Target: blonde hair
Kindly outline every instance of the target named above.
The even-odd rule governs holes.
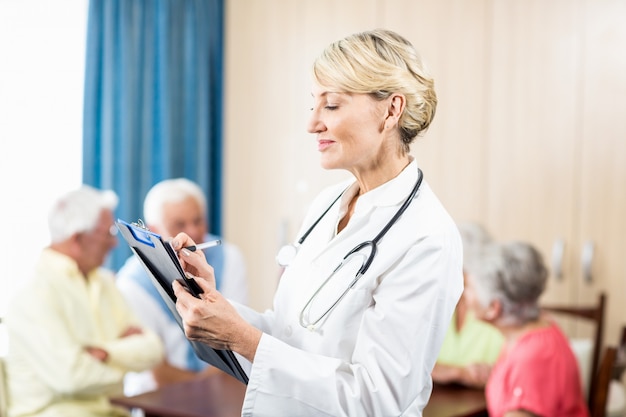
[[[396,92],[405,96],[406,106],[399,123],[403,152],[409,152],[409,146],[417,136],[428,128],[435,114],[437,99],[434,87],[434,81],[430,76],[418,53],[409,41],[391,30],[378,29],[351,35],[328,46],[313,64],[313,78],[319,85],[342,92],[370,94],[381,101]]]

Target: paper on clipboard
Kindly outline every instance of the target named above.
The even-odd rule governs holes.
[[[174,280],[183,280],[193,294],[197,294],[198,288],[191,287],[195,282],[187,280],[176,254],[168,242],[163,241],[161,236],[147,229],[142,222],[136,223],[129,223],[119,219],[115,222],[121,234],[150,277],[152,282],[170,310],[183,331],[183,322],[175,307],[176,299],[172,286]],[[204,361],[233,376],[245,384],[248,384],[248,377],[234,353],[229,350],[214,349],[207,345],[196,341],[190,341],[197,356]]]

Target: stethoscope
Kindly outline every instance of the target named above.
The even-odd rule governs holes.
[[[333,310],[336,305],[343,299],[348,292],[368,270],[377,252],[377,245],[378,243],[406,210],[416,195],[422,182],[423,176],[422,170],[418,168],[418,178],[411,192],[398,210],[390,220],[372,240],[365,241],[357,245],[344,256],[341,262],[318,288],[305,305],[300,314],[299,321],[300,325],[310,330],[314,330],[316,325]],[[369,255],[364,257],[363,263],[356,273],[354,278],[343,292],[330,306],[321,316],[314,320],[310,320],[307,313],[310,309],[312,303],[316,297],[332,277],[350,260],[359,252],[366,248],[370,249]],[[300,247],[309,235],[337,201],[339,200],[346,190],[343,190],[339,195],[310,227],[295,244],[284,245],[279,251],[276,259],[279,265],[284,267],[289,265],[298,253]]]

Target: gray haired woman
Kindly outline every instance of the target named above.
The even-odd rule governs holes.
[[[546,286],[548,273],[541,254],[532,245],[522,242],[506,242],[487,245],[481,250],[480,254],[466,264],[467,284],[465,291],[466,300],[476,312],[477,317],[497,327],[505,338],[505,345],[501,355],[491,372],[486,388],[488,410],[491,417],[543,416],[582,417],[590,415],[585,404],[577,362],[566,337],[556,323],[541,314],[538,301]]]

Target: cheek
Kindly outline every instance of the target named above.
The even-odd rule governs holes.
[[[480,309],[480,303],[478,302],[478,298],[472,286],[466,286],[465,291],[464,289],[463,296],[465,301],[468,306],[469,307],[475,311],[479,311]]]
[[[477,318],[485,321],[489,321],[487,315],[487,308],[483,307],[478,298],[473,291],[466,299],[467,304],[468,308],[472,310]]]
[[[352,114],[347,117],[330,121],[328,124],[329,129],[333,132],[336,137],[344,141],[353,142],[360,142],[369,137],[375,136],[379,131],[374,118],[365,114]]]
[[[382,131],[382,125],[383,121],[379,118],[373,115],[361,115],[361,117],[356,118],[353,122],[355,127],[355,131],[359,132],[359,136],[376,138],[379,137]]]

